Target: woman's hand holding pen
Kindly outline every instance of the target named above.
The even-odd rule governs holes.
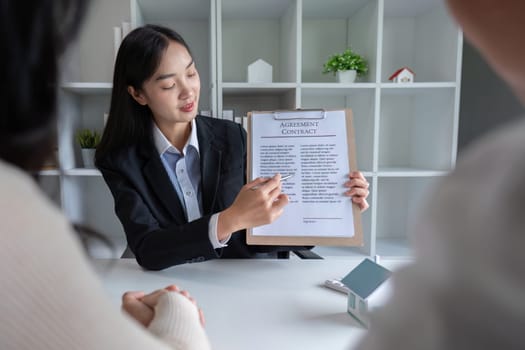
[[[270,179],[264,178],[258,178],[248,183],[242,187],[233,204],[228,208],[220,213],[219,217],[217,230],[219,240],[224,239],[232,233],[243,229],[250,228],[270,223],[277,219],[282,213],[284,208],[288,203],[288,195],[281,193],[281,175],[277,174]]]
[[[349,181],[345,182],[344,186],[349,189],[344,194],[345,196],[352,197],[352,202],[357,204],[362,212],[368,209],[369,205],[367,201],[367,198],[369,194],[369,184],[362,173],[357,171],[349,173]]]

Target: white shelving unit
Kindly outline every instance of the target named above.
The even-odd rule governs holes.
[[[434,180],[446,174],[454,167],[456,159],[461,68],[462,35],[449,17],[441,0],[212,0],[96,0],[78,44],[71,50],[62,87],[59,133],[59,157],[63,171],[44,171],[47,187],[58,187],[58,201],[71,219],[85,223],[113,236],[121,244],[125,244],[122,229],[114,214],[112,197],[97,169],[82,169],[79,150],[74,141],[74,131],[81,127],[103,129],[103,115],[109,108],[114,54],[112,28],[127,20],[134,26],[149,23],[166,25],[180,32],[192,49],[201,78],[201,110],[212,110],[214,116],[221,116],[223,110],[234,110],[236,117],[253,110],[308,108],[351,108],[354,113],[358,163],[371,185],[370,208],[363,216],[365,246],[360,248],[316,247],[316,251],[325,256],[372,256],[407,257],[410,253],[407,238],[407,227],[423,193]],[[338,84],[332,75],[322,75],[322,65],[332,53],[341,51],[350,46],[369,61],[369,73],[352,84]],[[273,66],[273,83],[247,84],[247,66],[260,57]],[[401,66],[408,66],[417,73],[414,84],[392,84],[387,78]]]

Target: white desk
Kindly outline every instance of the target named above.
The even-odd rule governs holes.
[[[160,272],[143,271],[132,259],[95,260],[94,264],[112,300],[119,306],[122,293],[128,290],[152,291],[170,284],[175,284],[189,291],[203,310],[207,321],[206,329],[213,347],[217,350],[254,349],[349,349],[365,333],[362,328],[346,311],[346,296],[341,293],[327,289],[321,285],[327,278],[343,276],[359,263],[362,259],[342,260],[271,260],[267,259],[247,260],[214,260],[200,263],[177,266]],[[386,267],[395,267],[399,262],[382,261]]]

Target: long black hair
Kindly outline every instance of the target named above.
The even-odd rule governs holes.
[[[114,70],[113,85],[109,115],[101,141],[97,149],[95,158],[97,163],[107,154],[130,145],[136,144],[150,137],[152,114],[148,106],[143,106],[136,102],[128,92],[129,85],[139,92],[143,88],[143,84],[154,74],[160,63],[162,57],[171,40],[177,42],[186,48],[191,57],[192,56],[190,48],[180,34],[171,29],[156,25],[146,25],[133,30],[124,38],[118,51]]]
[[[0,158],[24,170],[38,170],[52,153],[56,137],[56,116],[58,69],[58,61],[68,44],[76,36],[84,15],[88,0],[47,0],[19,1],[1,0],[0,5],[0,48],[5,76],[2,98],[2,105],[7,106],[0,118]]]
[[[2,104],[7,106],[6,110],[0,114],[0,158],[26,171],[30,172],[38,170],[51,155],[56,141],[57,120],[56,115],[59,63],[60,57],[78,33],[88,5],[89,0],[45,0],[23,1],[0,0],[0,46],[3,61],[2,68],[6,71],[2,100]],[[93,239],[101,241],[112,251],[114,246],[105,236],[83,225],[73,224],[74,228],[80,235],[83,242]]]

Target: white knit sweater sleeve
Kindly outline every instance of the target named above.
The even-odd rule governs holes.
[[[45,350],[68,349],[209,349],[209,343],[199,321],[197,308],[183,296],[171,292],[161,298],[149,331],[130,318],[122,314],[118,305],[110,302],[97,276],[89,264],[75,234],[61,213],[48,200],[27,175],[0,161],[0,236],[2,240],[0,247],[0,274],[2,278],[0,292],[0,314],[2,318],[0,325],[0,349],[7,350],[41,349]]]
[[[149,327],[150,331],[169,342],[176,349],[206,349],[211,348],[203,328],[200,324],[199,316],[195,306],[188,298],[176,292],[168,292],[161,296],[155,310],[155,317]]]

